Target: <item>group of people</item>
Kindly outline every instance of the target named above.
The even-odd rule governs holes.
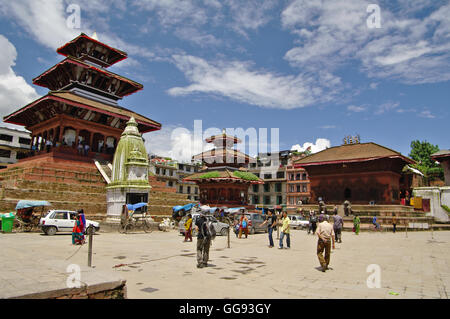
[[[315,213],[311,212],[310,217],[313,227],[307,232],[311,231],[318,236],[317,255],[323,272],[325,272],[328,268],[330,261],[331,248],[335,249],[335,241],[342,243],[341,237],[341,233],[343,226],[343,222],[342,217],[339,216],[336,211],[333,225],[329,224],[329,216],[322,213],[316,221]],[[280,227],[279,249],[283,249],[284,239],[286,237],[286,249],[290,249],[290,220],[286,211],[283,211],[280,223]],[[276,215],[269,211],[267,216],[262,225],[268,224],[268,230],[269,248],[274,248],[273,232],[279,224]]]
[[[315,212],[311,211],[309,215],[309,225],[308,232],[318,236],[317,249],[317,254],[321,267],[321,271],[325,272],[328,268],[330,262],[331,250],[335,248],[335,243],[342,243],[342,232],[344,225],[343,218],[339,215],[337,206],[335,206],[333,212],[333,224],[330,223],[330,217],[325,210],[320,211],[320,215],[317,217]],[[211,243],[211,239],[206,234],[205,228],[207,219],[202,212],[193,225],[192,216],[189,214],[185,224],[185,237],[184,241],[192,241],[192,230],[194,226],[197,231],[197,267],[200,268],[206,267],[209,259],[209,250]],[[275,213],[270,210],[261,226],[267,225],[269,243],[268,247],[273,249],[274,245],[273,232],[280,225],[280,233],[278,249],[284,249],[284,239],[286,239],[286,249],[291,248],[290,235],[290,219],[285,210],[282,214],[280,221]],[[241,239],[243,233],[247,239],[249,222],[248,218],[243,212],[239,219],[234,222],[234,229],[237,237]],[[360,231],[360,217],[354,214],[353,221],[353,231],[357,236]],[[397,220],[394,214],[393,223],[395,233]],[[373,222],[378,228],[378,224],[375,217]],[[347,207],[347,213],[352,209]]]
[[[241,239],[243,234],[245,235],[245,238],[248,238],[249,230],[249,219],[243,212],[239,218],[240,219],[235,220],[233,225],[235,234],[237,238]]]
[[[90,148],[89,144],[83,141],[84,142],[79,141],[77,148],[79,156],[80,155],[88,156]]]

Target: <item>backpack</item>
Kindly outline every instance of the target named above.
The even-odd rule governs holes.
[[[246,228],[247,227],[247,223],[246,220],[243,220],[242,224],[242,228]]]
[[[206,238],[211,239],[209,240],[214,240],[216,236],[216,232],[213,224],[211,221],[207,220],[207,221],[203,223],[202,228],[202,235]]]

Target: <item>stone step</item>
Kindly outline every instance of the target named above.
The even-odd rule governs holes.
[[[63,199],[69,201],[78,201],[81,199],[88,202],[106,202],[106,192],[100,193],[77,192],[69,191],[50,191],[43,189],[19,189],[3,188],[2,191],[1,198],[20,198],[30,200],[45,200],[50,201]]]
[[[419,217],[424,215],[426,213],[418,211],[397,212],[386,212],[388,211],[373,212],[361,211],[357,212],[353,211],[353,215],[362,216],[372,216],[370,217],[378,216],[382,217],[387,216],[392,216],[394,213],[397,217],[408,216],[414,216]]]
[[[23,189],[36,190],[59,191],[67,191],[79,193],[105,193],[105,185],[88,185],[72,184],[53,182],[45,182],[37,180],[28,180],[19,179],[15,180],[2,181],[2,188],[12,188]]]
[[[432,218],[425,216],[416,217],[412,216],[407,216],[403,217],[396,217],[398,225],[399,224],[407,222],[415,222],[415,221],[419,222],[431,220]],[[373,224],[372,223],[373,217],[367,216],[361,216],[360,218],[359,216],[361,223]],[[391,223],[392,219],[392,217],[377,217],[377,222],[380,223]],[[353,218],[345,217],[344,218],[344,223],[348,222],[349,223],[353,223]]]
[[[91,167],[85,167],[69,166],[63,167],[48,165],[49,166],[27,167],[21,167],[6,169],[0,171],[0,177],[4,177],[15,176],[27,173],[31,173],[54,174],[90,174],[99,175],[98,172]]]
[[[432,230],[437,231],[450,231],[450,225],[446,224],[433,224],[432,226]],[[376,232],[373,226],[374,225],[362,224],[360,226],[360,231],[367,232]],[[381,231],[379,232],[392,232],[393,230],[393,226],[391,225],[381,225]],[[430,225],[428,229],[415,228],[411,228],[409,226],[407,232],[420,231],[431,231]],[[400,232],[405,232],[406,230],[406,226],[404,225],[396,225],[396,230]],[[349,226],[348,225],[344,225],[344,231],[352,231],[353,225]]]
[[[57,183],[62,183],[73,184],[86,185],[105,186],[105,182],[101,179],[96,178],[90,179],[89,177],[85,179],[84,177],[77,178],[65,177],[48,175],[38,174],[34,174],[30,173],[28,174],[24,174],[23,179],[28,180],[37,181],[41,181]]]

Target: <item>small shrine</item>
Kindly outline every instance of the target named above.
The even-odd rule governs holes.
[[[124,204],[135,204],[143,202],[147,203],[149,198],[149,192],[151,188],[148,177],[148,171],[149,163],[143,139],[138,129],[138,125],[133,116],[127,123],[126,127],[122,134],[115,152],[112,167],[111,183],[106,187],[107,191],[107,222],[119,221]]]
[[[222,134],[209,137],[204,141],[215,144],[215,148],[197,155],[193,156],[193,160],[201,161],[205,168],[198,173],[185,177],[182,181],[191,182],[195,182],[199,187],[201,205],[236,207],[248,205],[248,190],[250,185],[255,184],[264,184],[263,180],[246,170],[247,165],[255,160],[249,156],[233,148],[234,145],[242,141],[236,137],[227,135],[224,130]]]

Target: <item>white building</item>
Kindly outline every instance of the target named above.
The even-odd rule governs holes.
[[[179,163],[178,168],[177,174],[179,178],[177,188],[177,193],[183,194],[187,195],[189,200],[198,201],[199,199],[199,190],[198,185],[194,182],[184,182],[183,179],[187,176],[191,175],[198,172],[201,166],[193,164]]]
[[[29,132],[25,131],[18,130],[5,127],[0,127],[0,168],[5,168],[7,164],[11,164],[16,163],[20,159],[25,157],[30,151],[31,138]]]

